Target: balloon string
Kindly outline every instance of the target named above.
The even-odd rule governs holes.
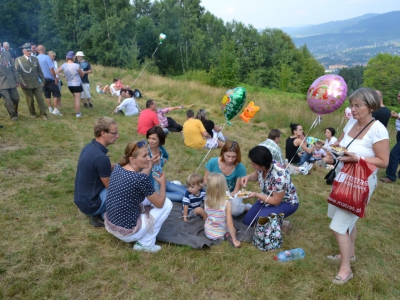
[[[153,53],[150,59],[145,65],[143,69],[141,71],[138,76],[133,83],[132,85],[133,87],[135,83],[146,68],[149,62],[153,59],[155,54],[158,49],[158,45],[157,47]]]
[[[209,150],[196,170],[195,174],[196,173],[197,173],[199,169],[207,157],[210,152],[213,148],[210,148]],[[222,134],[224,128],[227,123],[228,122],[225,122],[220,132],[218,132],[218,134],[216,138],[217,143],[218,143],[218,139],[220,135],[221,134]]]
[[[339,129],[344,121],[344,118],[342,118],[342,120],[337,129],[337,132],[339,132]]]

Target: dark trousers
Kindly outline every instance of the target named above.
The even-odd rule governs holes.
[[[6,108],[11,118],[16,117],[18,117],[18,105],[20,98],[16,87],[11,89],[6,89],[0,90],[0,93],[4,99],[4,105]]]
[[[396,178],[396,173],[398,166],[400,162],[400,131],[398,131],[396,137],[397,144],[392,148],[392,149],[390,153],[389,162],[386,172],[387,178],[388,178],[392,181],[396,181],[397,177],[400,178],[400,169],[399,171]]]
[[[31,116],[32,116],[36,115],[34,103],[34,96],[36,99],[37,103],[40,113],[40,115],[46,116],[46,109],[42,93],[42,89],[43,88],[40,87],[31,89],[22,88],[22,90],[26,98],[27,105]]]
[[[183,128],[180,124],[178,124],[175,120],[170,117],[167,117],[168,122],[168,126],[166,128],[171,132],[181,132]]]

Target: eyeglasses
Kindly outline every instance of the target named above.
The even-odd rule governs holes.
[[[120,133],[118,131],[116,132],[106,132],[115,136],[116,136]]]
[[[136,143],[132,149],[128,157],[131,157],[132,155],[132,154],[136,148],[136,147],[141,148],[146,145],[146,142],[143,140],[141,141],[136,142]]]
[[[357,110],[360,109],[360,108],[366,106],[363,104],[354,104],[356,105],[352,105],[348,106],[351,108],[349,109],[353,109],[353,108]]]

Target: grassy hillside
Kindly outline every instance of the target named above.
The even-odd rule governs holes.
[[[338,253],[334,237],[329,228],[326,199],[330,189],[323,181],[326,170],[314,167],[310,175],[292,177],[301,201],[299,209],[290,219],[294,227],[284,238],[283,250],[302,246],[306,253],[306,259],[284,264],[273,260],[274,253],[263,253],[250,244],[245,244],[239,249],[232,249],[227,243],[204,250],[193,250],[187,247],[164,244],[161,252],[154,254],[133,252],[131,244],[121,242],[104,230],[90,226],[88,218],[81,213],[73,203],[74,180],[77,162],[81,150],[93,137],[93,121],[100,116],[110,116],[117,104],[116,97],[97,94],[94,89],[96,81],[110,84],[113,77],[121,77],[126,85],[132,83],[137,75],[137,71],[125,71],[94,66],[94,73],[91,77],[94,110],[82,109],[83,117],[76,120],[71,93],[63,86],[62,117],[50,116],[48,121],[30,118],[22,92],[20,104],[20,120],[16,123],[9,121],[5,109],[0,110],[0,122],[5,126],[0,131],[0,201],[2,232],[0,252],[0,299],[323,299],[400,299],[398,272],[400,265],[398,202],[399,183],[389,185],[380,183],[368,207],[366,219],[358,221],[357,262],[353,264],[354,279],[345,286],[331,286],[339,265],[325,260],[326,255]],[[248,87],[248,101],[253,101],[261,108],[256,117],[247,124],[237,117],[224,130],[224,135],[237,140],[242,149],[244,163],[250,173],[252,169],[247,156],[249,149],[266,139],[269,129],[278,128],[284,133],[281,148],[289,132],[289,123],[300,122],[307,133],[316,116],[308,107],[304,95],[287,94]],[[220,102],[225,90],[206,86],[195,82],[169,79],[144,73],[135,85],[145,96],[138,101],[142,109],[147,98],[156,100],[159,107],[191,105],[194,110],[205,108],[211,119],[223,126],[224,119],[220,111]],[[167,179],[184,181],[187,175],[195,171],[208,151],[185,148],[180,133],[170,133],[165,146],[171,157],[165,168]],[[120,136],[115,145],[109,146],[111,161],[117,161],[129,141],[143,139],[136,134],[137,117],[113,116],[119,123]],[[344,107],[337,112],[324,116],[321,123],[308,134],[322,139],[325,126],[339,128],[342,118]],[[186,120],[184,110],[171,112],[171,117],[182,123]],[[389,124],[392,140],[395,135],[393,121]],[[218,156],[219,151],[214,149],[208,157]],[[384,176],[384,170],[379,170],[379,177]],[[204,173],[204,165],[199,169]]]

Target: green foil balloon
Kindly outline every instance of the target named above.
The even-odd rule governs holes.
[[[241,110],[243,107],[246,101],[247,92],[246,92],[245,88],[241,87],[237,87],[235,88],[227,91],[223,97],[221,103],[221,108],[226,119],[228,121],[235,117]]]

